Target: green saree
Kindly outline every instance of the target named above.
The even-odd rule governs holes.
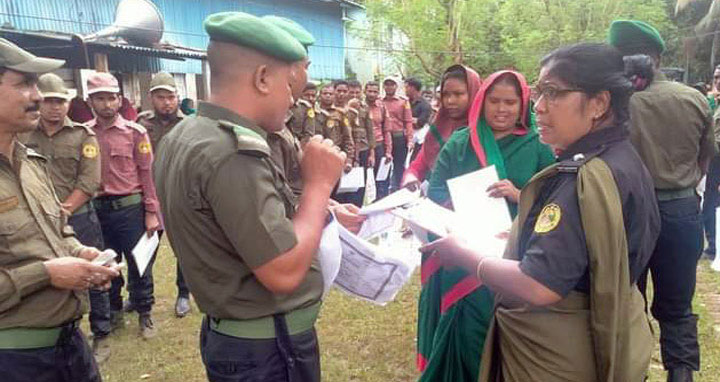
[[[474,276],[458,269],[446,270],[439,266],[435,258],[424,255],[421,270],[422,289],[419,302],[418,345],[417,365],[422,373],[421,382],[441,382],[477,381],[482,350],[489,324],[493,316],[494,297],[487,287],[473,285]],[[484,149],[488,165],[495,164],[501,178],[509,179],[519,190],[539,171],[555,162],[555,158],[551,150],[539,141],[538,134],[531,128],[519,135],[512,134],[496,141],[482,118],[478,123],[478,138]],[[431,177],[428,195],[435,203],[447,205],[450,201],[446,180],[481,169],[481,165],[471,143],[471,129],[464,128],[455,132],[441,150]],[[517,205],[508,202],[512,217],[517,213]]]

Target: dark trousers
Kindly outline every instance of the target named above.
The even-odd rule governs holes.
[[[381,142],[376,144],[375,151],[375,164],[374,168],[375,176],[377,177],[378,170],[381,163],[384,159],[385,153],[385,146],[383,142]],[[376,185],[377,199],[378,200],[388,195],[389,179],[382,181],[376,181]]]
[[[56,346],[47,348],[16,350],[0,350],[0,380],[4,382],[100,382],[102,379],[91,350],[81,331],[77,328],[77,324],[71,324],[64,328]]]
[[[184,276],[180,267],[179,262],[176,266],[176,285],[178,289],[178,297],[182,297],[187,298],[189,297],[189,289],[185,281]]]
[[[707,176],[702,208],[703,222],[705,230],[705,234],[708,244],[708,252],[714,254],[716,250],[715,235],[716,237],[716,209],[720,200],[718,188],[720,185],[720,155],[716,155],[712,160],[710,164]]]
[[[90,311],[89,318],[91,331],[96,338],[100,338],[109,335],[111,330],[110,317],[110,313],[109,292],[101,290],[90,289],[89,293],[90,301]],[[96,212],[91,208],[89,212],[77,215],[70,216],[68,220],[69,225],[75,230],[78,240],[84,245],[94,247],[100,249],[104,248],[104,244],[100,224]]]
[[[120,257],[124,255],[128,268],[128,288],[130,301],[138,313],[146,313],[150,311],[154,301],[152,268],[154,261],[154,257],[150,262],[143,276],[140,276],[136,262],[132,254],[132,250],[145,232],[145,213],[143,204],[138,204],[114,210],[110,207],[98,207],[97,212],[101,225],[106,248],[111,248],[117,252]],[[122,276],[113,279],[109,295],[111,309],[115,311],[122,310],[122,299],[121,290],[125,283]],[[113,197],[105,197],[104,199]]]
[[[697,263],[701,255],[703,242],[702,225],[699,212],[699,203],[697,197],[658,202],[661,218],[661,231],[653,254],[647,266],[652,276],[654,293],[651,309],[653,316],[658,320],[660,328],[660,341],[663,364],[667,370],[683,366],[699,370],[700,357],[697,336],[697,316],[692,313],[692,301],[695,289]],[[644,291],[646,280],[646,274],[640,278],[640,288]]]
[[[320,382],[320,366],[319,351],[316,333],[314,329],[292,336],[287,335],[284,318],[275,316],[277,338],[269,339],[243,339],[225,335],[214,331],[210,328],[207,316],[203,321],[200,336],[200,344],[201,356],[206,369],[207,377],[210,382]]]
[[[392,192],[397,191],[400,187],[404,173],[405,167],[405,163],[408,152],[407,145],[407,138],[403,135],[397,135],[393,134],[392,137],[393,151],[392,149],[393,161],[392,179],[391,188]]]

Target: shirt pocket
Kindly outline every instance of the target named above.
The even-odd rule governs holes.
[[[67,222],[67,218],[63,212],[62,213],[61,206],[53,199],[44,199],[40,204],[42,209],[44,213],[45,218],[51,226],[53,230],[58,230],[55,232],[63,232],[63,229]]]
[[[59,146],[55,148],[54,157],[55,166],[66,180],[67,181],[74,180],[80,159],[80,152],[77,147],[67,146]]]
[[[133,144],[123,144],[111,147],[110,152],[111,161],[110,166],[122,176],[132,177],[136,171],[136,165],[134,161],[133,150]]]
[[[29,210],[23,207],[18,207],[10,211],[0,213],[0,266],[5,265],[10,265],[16,262],[17,259],[22,258],[27,254],[26,247],[29,242],[29,238],[35,234],[39,234],[35,226],[32,226],[33,220]]]

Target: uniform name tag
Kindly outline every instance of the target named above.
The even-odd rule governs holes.
[[[13,196],[0,200],[0,213],[9,211],[16,208],[19,204],[19,200],[17,196]]]

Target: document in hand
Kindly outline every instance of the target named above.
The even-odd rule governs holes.
[[[388,180],[390,174],[392,169],[393,164],[392,161],[385,157],[383,157],[377,160],[380,160],[380,164],[378,168],[378,172],[376,178],[377,181],[384,181]]]
[[[341,178],[337,193],[345,193],[354,192],[361,188],[365,187],[364,173],[364,169],[361,167],[353,167],[350,172],[343,174]]]
[[[323,299],[331,288],[340,268],[342,254],[342,250],[339,235],[339,225],[334,215],[330,214],[326,225],[322,233],[317,255],[323,279]]]
[[[480,170],[451,179],[447,181],[455,213],[457,219],[453,228],[453,232],[463,237],[470,243],[485,252],[486,256],[496,256],[501,257],[505,247],[506,241],[497,237],[511,229],[512,221],[508,207],[504,198],[491,198],[486,190],[499,180],[495,166],[489,166]]]
[[[383,306],[394,299],[396,295],[409,279],[418,263],[411,261],[413,257],[387,250],[361,239],[338,224],[342,252],[342,259],[339,271],[335,280],[335,285],[343,291],[351,295]],[[420,258],[416,253],[415,258]]]
[[[416,191],[412,192],[406,188],[403,188],[376,202],[360,209],[360,214],[365,215],[370,215],[376,213],[384,212],[398,207],[404,205],[414,202],[420,198],[420,193]]]
[[[159,236],[157,232],[154,232],[149,238],[145,232],[131,252],[136,262],[140,276],[144,276],[146,270],[159,244]]]

